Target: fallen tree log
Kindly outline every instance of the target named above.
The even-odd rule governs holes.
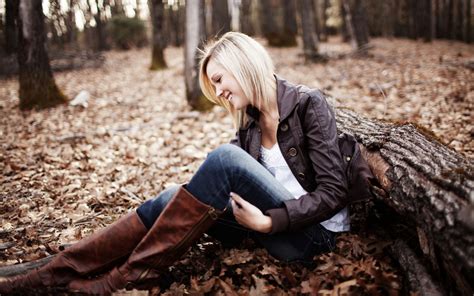
[[[444,286],[455,283],[455,287],[447,288],[463,295],[473,295],[474,271],[474,163],[443,144],[431,133],[411,123],[391,123],[366,119],[351,110],[341,109],[335,110],[338,129],[342,132],[352,133],[362,145],[363,153],[382,188],[373,188],[377,199],[387,205],[412,225],[416,225],[414,232],[418,239],[419,248],[429,263],[429,269],[440,279],[445,279]]]

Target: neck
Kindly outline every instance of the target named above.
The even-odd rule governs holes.
[[[263,106],[260,110],[261,116],[265,117],[267,119],[279,120],[279,114],[277,98],[276,85],[276,81],[275,79],[273,84],[269,84],[269,92],[271,95],[268,99],[269,101],[267,106]]]

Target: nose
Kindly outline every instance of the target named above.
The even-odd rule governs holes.
[[[224,92],[221,88],[216,88],[216,96],[219,97],[223,96]]]

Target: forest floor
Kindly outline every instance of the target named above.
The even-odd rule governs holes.
[[[103,67],[74,70],[55,74],[56,82],[69,98],[74,98],[82,89],[91,92],[87,108],[65,105],[50,110],[21,112],[18,107],[18,81],[12,78],[0,80],[0,265],[8,265],[37,259],[56,252],[60,245],[74,242],[111,223],[170,185],[186,182],[211,150],[230,140],[234,133],[230,117],[219,107],[202,114],[190,110],[185,101],[182,48],[169,48],[164,52],[169,68],[156,72],[149,71],[150,49],[106,52]],[[347,106],[370,118],[397,121],[411,121],[432,131],[444,143],[470,158],[474,156],[473,106],[474,102],[474,46],[455,42],[441,41],[426,43],[400,39],[374,39],[370,57],[361,58],[351,55],[349,46],[334,39],[321,45],[321,52],[330,55],[329,63],[312,65],[303,60],[300,48],[270,49],[278,74],[289,81],[323,89],[335,99],[337,106]],[[314,258],[314,266],[284,264],[273,259],[264,251],[251,244],[228,250],[206,237],[150,291],[148,295],[155,295],[162,291],[171,295],[212,293],[218,295],[237,293],[247,295],[312,293],[317,290],[325,296],[333,293],[398,295],[408,293],[396,264],[384,248],[391,242],[353,232],[339,235],[335,251]]]

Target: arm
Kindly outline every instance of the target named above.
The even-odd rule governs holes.
[[[343,168],[341,155],[339,150],[336,126],[334,114],[328,105],[323,95],[318,92],[317,95],[313,92],[309,100],[302,125],[304,129],[307,150],[315,175],[314,181],[317,186],[315,190],[304,195],[297,199],[284,202],[284,207],[269,210],[265,213],[271,216],[273,224],[272,233],[288,230],[295,230],[311,224],[320,222],[326,220],[334,215],[346,205],[347,183]]]
[[[235,134],[234,138],[231,139],[229,143],[235,145],[239,147],[242,147],[240,141],[240,135],[238,130]]]
[[[261,210],[256,207],[242,198],[238,194],[231,192],[231,202],[234,216],[237,222],[241,225],[255,231],[265,233],[269,233],[272,229],[272,221],[270,217],[263,214]]]

